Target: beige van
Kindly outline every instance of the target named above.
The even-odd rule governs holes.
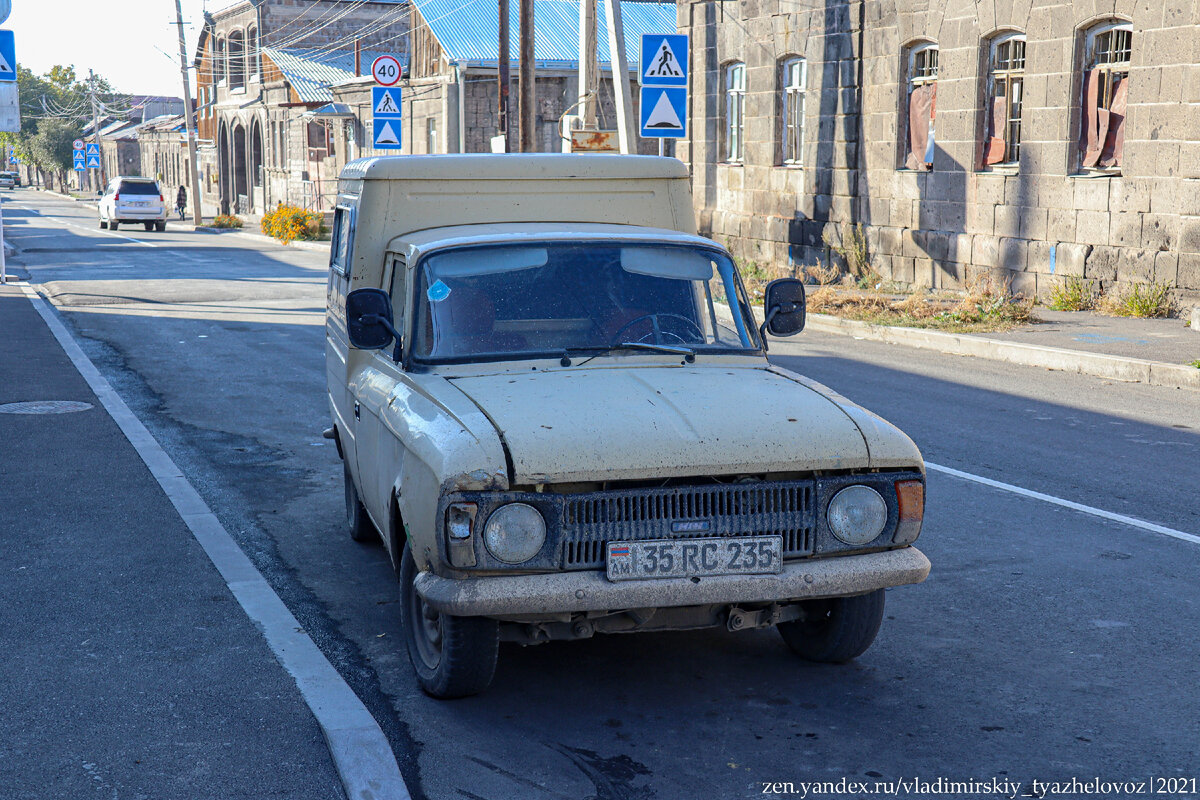
[[[861,655],[874,640],[883,616],[884,588],[923,581],[930,563],[915,547],[924,509],[925,466],[915,445],[894,427],[821,385],[766,361],[767,335],[794,335],[804,327],[804,286],[797,280],[776,281],[767,288],[765,323],[758,327],[733,261],[723,247],[696,235],[686,168],[674,159],[638,156],[509,154],[374,158],[349,163],[340,177],[328,289],[327,376],[334,437],[344,464],[347,517],[353,539],[381,538],[399,574],[407,647],[422,688],[437,698],[477,693],[493,679],[500,640],[529,644],[608,633],[723,626],[733,631],[775,626],[798,656],[835,663]]]

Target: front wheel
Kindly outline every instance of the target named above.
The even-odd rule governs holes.
[[[499,630],[497,621],[481,617],[459,617],[439,612],[425,603],[413,585],[418,572],[410,548],[406,544],[401,563],[400,584],[402,624],[411,661],[423,691],[437,699],[458,698],[477,694],[487,688],[493,679],[498,659]]]
[[[100,229],[106,229],[108,228],[108,224],[105,220],[101,219],[100,219],[98,224]]]
[[[801,604],[805,614],[804,619],[780,623],[777,627],[783,639],[791,650],[805,660],[824,663],[843,663],[858,657],[870,647],[877,635],[883,619],[885,600],[884,590],[880,589],[868,594],[854,597],[832,598],[805,601]]]

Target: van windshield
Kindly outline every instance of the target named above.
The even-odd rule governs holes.
[[[694,247],[602,242],[551,242],[480,246],[443,251],[427,257],[417,265],[414,357],[426,361],[454,361],[559,356],[565,352],[600,352],[627,344],[684,348],[696,353],[758,351],[759,345],[753,319],[731,260],[719,251]]]

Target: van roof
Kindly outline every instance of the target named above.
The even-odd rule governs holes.
[[[699,236],[666,229],[631,225],[587,223],[506,223],[462,225],[428,229],[394,237],[387,248],[393,252],[402,252],[407,246],[421,251],[444,246],[554,241],[606,240],[632,242],[647,242],[720,248],[718,243]]]
[[[486,153],[376,157],[363,158],[347,163],[340,175],[341,180],[472,180],[489,179],[498,180],[665,178],[688,178],[687,166],[675,158],[637,155],[536,153],[526,154],[495,154]]]

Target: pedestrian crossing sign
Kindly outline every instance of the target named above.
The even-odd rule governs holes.
[[[0,30],[0,81],[17,81],[16,67],[14,32],[6,30]]]
[[[94,156],[99,157],[100,153],[100,145],[97,143],[87,143],[85,146],[85,154],[89,157]]]
[[[645,138],[684,138],[686,134],[686,103],[687,91],[686,87],[672,87],[642,86],[640,92],[640,114],[641,124],[640,137]]]
[[[643,86],[677,86],[686,87],[688,82],[688,36],[684,34],[642,34],[639,79]]]
[[[372,87],[372,105],[374,117],[402,117],[401,102],[401,87],[384,87]]]
[[[100,168],[101,165],[99,156],[93,155],[89,155],[86,159],[86,164],[88,168]]]
[[[374,118],[373,123],[373,144],[376,149],[402,149],[402,121],[398,118],[393,119],[385,118]]]

